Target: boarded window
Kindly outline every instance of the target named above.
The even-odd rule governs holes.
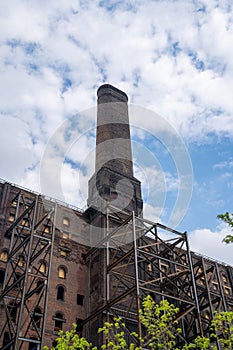
[[[68,218],[66,217],[64,217],[63,220],[63,225],[67,227],[71,226],[70,225],[70,222]]]
[[[64,267],[59,267],[58,270],[58,277],[64,279],[66,278],[66,271]]]

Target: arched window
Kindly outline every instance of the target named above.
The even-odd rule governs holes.
[[[64,293],[65,291],[63,286],[58,286],[57,291],[57,300],[61,300],[64,301]]]
[[[69,218],[65,217],[63,219],[63,225],[67,227],[71,226],[70,225],[70,221]]]
[[[64,317],[63,317],[62,313],[58,312],[54,315],[56,316],[53,318],[55,322],[54,327],[54,331],[59,332],[57,331],[62,330],[63,326],[63,324],[65,321]]]
[[[64,279],[66,278],[66,269],[64,267],[60,266],[58,269],[58,277]]]
[[[46,263],[42,261],[40,264],[39,270],[41,273],[45,273],[46,271]]]
[[[222,280],[224,284],[227,284],[228,283],[228,279],[226,275],[223,273],[222,274]]]
[[[5,272],[4,270],[0,270],[0,285],[3,285],[4,282]]]
[[[33,317],[33,319],[37,328],[40,328],[41,324],[41,319],[43,315],[42,316],[41,309],[38,307],[37,306],[34,310]]]
[[[0,254],[0,260],[6,262],[7,262],[8,258],[8,254],[7,250],[2,250]]]

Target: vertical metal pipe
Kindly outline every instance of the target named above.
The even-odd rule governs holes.
[[[8,260],[6,266],[5,274],[4,279],[2,291],[4,291],[6,283],[9,267],[9,256],[11,253],[12,247],[13,247],[15,231],[15,227],[14,225],[12,232],[10,242],[10,244],[8,252]],[[15,221],[18,217],[20,203],[21,193],[19,193],[17,203],[15,218]]]
[[[53,218],[53,226],[51,234],[51,239],[49,243],[50,245],[50,251],[49,258],[48,271],[46,283],[47,283],[46,288],[45,296],[44,309],[44,316],[42,325],[41,330],[41,341],[40,345],[39,350],[42,350],[43,348],[43,339],[46,322],[47,314],[48,298],[50,282],[51,269],[52,263],[53,251],[55,234],[56,226],[57,205],[56,203],[55,203]]]
[[[215,265],[217,276],[218,281],[219,285],[219,288],[222,300],[224,311],[227,311],[227,307],[224,293],[223,292],[222,283],[219,271],[217,262],[216,261]]]
[[[203,257],[201,259],[204,275],[206,288],[207,290],[208,299],[210,308],[211,316],[212,320],[214,315],[213,308],[211,300],[209,285],[207,279],[206,272],[205,263]]]
[[[200,310],[198,298],[196,286],[196,284],[193,267],[191,255],[190,251],[188,238],[187,236],[187,232],[184,233],[186,242],[187,250],[188,257],[191,274],[192,283],[193,287],[194,297],[195,302],[197,311],[197,319],[201,335],[203,336],[204,334],[203,327],[200,314]]]
[[[135,274],[136,292],[136,300],[137,314],[138,328],[139,342],[141,346],[142,332],[142,331],[140,319],[140,290],[139,279],[138,266],[137,247],[137,241],[135,223],[135,213],[133,210],[132,215],[132,224],[133,236],[134,250],[134,254],[135,260],[134,258],[135,266]]]

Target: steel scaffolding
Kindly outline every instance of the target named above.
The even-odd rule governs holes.
[[[99,255],[99,267],[102,271],[99,292],[102,303],[98,305],[90,294],[90,315],[85,321],[92,329],[95,320],[102,317],[102,322],[117,317],[123,318],[126,326],[125,330],[129,342],[137,343],[138,339],[131,335],[134,330],[145,339],[144,347],[147,348],[146,334],[144,334],[140,321],[139,312],[144,297],[149,294],[156,302],[166,299],[180,309],[177,316],[182,332],[177,340],[178,347],[192,340],[198,335],[204,335],[208,334],[211,320],[215,310],[221,311],[228,309],[218,269],[218,264],[191,253],[186,233],[181,233],[158,223],[154,223],[140,217],[135,217],[134,213],[127,215],[122,213],[117,213],[116,209],[109,206],[105,218],[106,225],[104,238],[100,241],[98,245],[90,250],[86,257],[90,265]],[[216,281],[218,291],[214,290],[212,281]],[[228,304],[233,303],[229,300]]]
[[[40,195],[36,195],[28,197],[24,191],[20,191],[11,203],[11,223],[4,235],[10,239],[10,244],[2,292],[0,296],[0,302],[3,306],[3,316],[2,314],[3,326],[0,335],[3,344],[1,350],[12,349],[10,350],[31,349],[41,350],[45,325],[51,263],[55,230],[55,223],[56,205],[48,201],[45,202]]]

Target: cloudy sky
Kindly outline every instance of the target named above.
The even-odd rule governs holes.
[[[146,217],[173,226],[182,231],[188,231],[193,250],[233,265],[233,247],[224,245],[221,240],[230,230],[216,219],[217,214],[233,210],[233,6],[231,0],[155,0],[134,0],[128,1],[106,0],[52,0],[48,1],[8,0],[0,3],[0,68],[1,72],[0,95],[0,178],[34,190],[43,192],[82,208],[86,206],[87,182],[94,170],[95,120],[96,90],[103,83],[110,83],[126,92],[129,97],[135,175],[142,180]],[[58,192],[54,184],[56,176],[61,181],[61,187]],[[54,142],[58,143],[57,154],[49,152]]]

